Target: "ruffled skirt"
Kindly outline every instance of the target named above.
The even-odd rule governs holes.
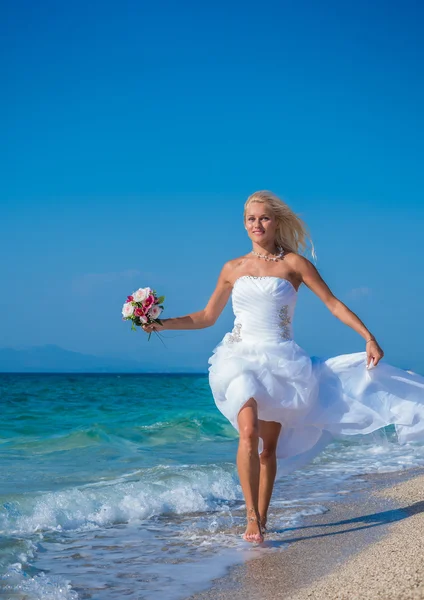
[[[214,399],[218,408],[238,431],[237,419],[239,411],[251,397],[257,401],[259,419],[281,423],[282,427],[278,442],[279,474],[290,472],[308,462],[322,450],[333,438],[361,434],[368,434],[390,424],[394,424],[399,443],[418,441],[424,442],[424,378],[381,362],[374,369],[366,369],[366,352],[342,355],[326,360],[309,356],[292,340],[267,344],[229,343],[224,340],[214,350],[209,362],[209,380]],[[260,452],[263,445],[260,439]]]

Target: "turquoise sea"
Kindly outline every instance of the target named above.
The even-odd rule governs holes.
[[[371,438],[333,442],[311,465],[277,481],[270,513],[270,539],[282,543],[253,548],[241,539],[244,521],[243,501],[235,467],[237,434],[214,406],[206,375],[0,374],[0,597],[11,600],[114,599],[182,599],[205,587],[230,565],[266,551],[284,551],[285,529],[300,524],[305,516],[327,512],[327,503],[368,484],[360,476],[367,473],[397,471],[424,464],[424,447],[417,445],[397,446],[390,430]]]

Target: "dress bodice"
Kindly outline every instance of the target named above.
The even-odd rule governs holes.
[[[285,341],[293,339],[293,331],[292,324],[297,296],[297,292],[291,283],[287,280],[282,278],[269,276],[251,276],[247,275],[238,278],[234,283],[232,295],[232,302],[235,318],[233,331],[224,338],[225,343],[232,343],[243,341],[252,343]]]

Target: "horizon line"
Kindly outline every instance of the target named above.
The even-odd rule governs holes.
[[[207,371],[200,372],[188,371],[190,372],[182,371],[132,371],[0,371],[0,375],[38,374],[39,375],[54,374],[58,375],[62,374],[65,375],[74,374],[119,375],[132,375],[136,374],[141,375],[208,375]]]

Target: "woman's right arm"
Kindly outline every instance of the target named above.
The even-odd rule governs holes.
[[[219,276],[216,287],[207,304],[204,309],[184,316],[172,318],[161,319],[163,325],[153,324],[143,326],[144,331],[149,333],[152,331],[175,330],[185,330],[200,329],[212,326],[216,321],[223,310],[230,296],[232,287],[230,279],[231,277],[232,266],[231,261],[225,264]]]

